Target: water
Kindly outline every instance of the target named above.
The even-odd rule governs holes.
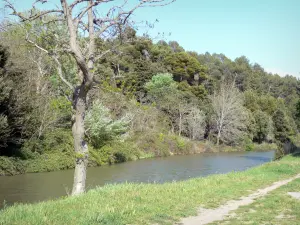
[[[274,158],[275,152],[270,150],[269,152],[246,152],[224,153],[207,153],[195,155],[179,156],[175,156],[163,158],[148,159],[109,166],[105,166],[93,168],[88,168],[87,188],[89,189],[97,186],[101,186],[108,183],[131,182],[154,182],[161,183],[169,181],[182,180],[197,177],[220,173],[226,173],[232,171],[241,171],[270,161]],[[0,177],[0,208],[4,201],[9,205],[18,202],[28,203],[51,199],[66,195],[71,190],[73,178],[73,170],[66,170],[47,173],[26,174],[14,176]]]

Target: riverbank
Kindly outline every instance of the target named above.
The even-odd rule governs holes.
[[[129,141],[112,143],[100,149],[94,149],[90,147],[90,153],[89,166],[92,167],[138,160],[147,158],[164,157],[175,155],[185,155],[198,154],[208,152],[216,153],[221,152],[252,151],[263,151],[276,150],[276,144],[271,144],[267,143],[257,144],[252,143],[247,145],[239,146],[229,146],[223,145],[217,146],[208,141],[204,142],[196,141],[192,141],[188,139],[173,135],[163,135],[161,134],[156,137],[149,137],[142,142]],[[27,173],[49,172],[54,171],[70,169],[74,169],[74,154],[72,144],[72,138],[69,138],[63,146],[58,146],[57,150],[47,151],[47,150],[42,154],[35,153],[26,159],[19,157],[10,157],[0,156],[0,176],[9,176]]]
[[[300,173],[300,158],[293,156],[287,156],[279,161],[275,161],[243,172],[234,172],[223,175],[215,175],[203,178],[191,179],[186,181],[161,184],[129,184],[107,185],[103,187],[92,190],[85,194],[77,197],[69,197],[62,199],[29,205],[17,205],[7,208],[0,213],[0,224],[152,224],[156,223],[161,224],[171,224],[180,220],[180,218],[195,215],[199,207],[210,208],[217,207],[232,199],[237,199],[243,196],[253,193],[256,189],[265,187],[276,181],[288,178]]]

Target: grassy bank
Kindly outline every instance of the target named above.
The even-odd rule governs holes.
[[[174,155],[181,155],[196,154],[206,152],[223,152],[246,151],[263,151],[276,150],[276,144],[269,144],[265,143],[261,144],[252,144],[248,146],[229,146],[223,145],[217,146],[208,141],[205,142],[193,141],[174,135],[166,135],[159,134],[146,137],[141,140],[130,140],[123,142],[116,142],[110,143],[99,149],[89,148],[90,152],[89,166],[98,166],[148,158],[163,157]],[[72,143],[72,138],[71,137],[69,143],[57,146],[54,149],[48,146],[42,146],[43,150],[39,151],[43,153],[28,151],[31,153],[25,153],[30,157],[12,157],[0,156],[0,176],[7,175],[14,175],[28,173],[47,172],[74,168],[74,155]]]
[[[199,206],[206,207],[215,207],[231,199],[236,199],[242,196],[246,195],[259,188],[269,185],[274,182],[294,175],[300,172],[300,158],[290,156],[286,156],[282,160],[269,163],[263,165],[243,172],[234,172],[223,175],[215,175],[204,178],[200,178],[179,182],[160,184],[128,184],[108,185],[90,191],[84,195],[29,205],[17,205],[7,208],[0,213],[0,224],[115,224],[151,224],[155,223],[164,224],[170,224],[182,217],[196,214],[196,211]]]

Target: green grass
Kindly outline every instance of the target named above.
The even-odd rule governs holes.
[[[292,225],[300,224],[300,201],[293,198],[286,193],[291,192],[300,192],[300,179],[296,179],[290,183],[270,193],[263,198],[256,200],[252,205],[242,207],[235,211],[235,215],[233,218],[222,221],[214,224],[229,224],[233,225],[248,224],[256,225],[265,224],[270,224],[287,225],[294,224]]]
[[[171,224],[183,217],[191,215],[196,215],[197,207],[216,207],[231,199],[238,199],[239,197],[247,195],[259,188],[265,187],[276,181],[290,177],[300,172],[300,158],[288,156],[279,161],[268,163],[258,167],[242,172],[234,172],[223,175],[215,175],[204,178],[191,179],[186,181],[161,184],[127,184],[109,185],[96,189],[92,190],[85,194],[77,197],[70,197],[63,199],[38,203],[39,204],[15,205],[0,212],[0,224],[52,224],[111,224],[115,225],[122,224]]]

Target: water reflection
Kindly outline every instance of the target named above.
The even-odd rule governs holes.
[[[252,160],[262,161],[264,162],[268,162],[271,160],[267,157],[257,156],[239,156],[241,157]]]

